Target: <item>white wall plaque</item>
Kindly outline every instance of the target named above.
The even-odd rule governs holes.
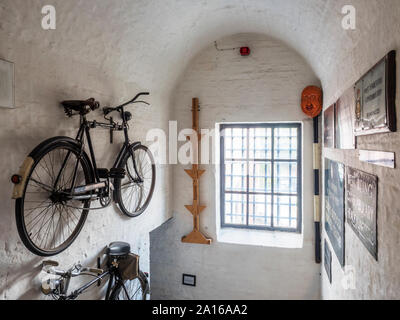
[[[386,167],[395,169],[395,153],[391,152],[371,151],[364,150],[360,150],[359,153],[359,157],[360,161],[366,162],[370,164]]]
[[[14,100],[15,102],[14,93],[14,63],[10,62],[0,59],[0,107],[7,108],[14,108]]]

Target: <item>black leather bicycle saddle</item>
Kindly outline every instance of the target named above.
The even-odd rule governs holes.
[[[130,253],[130,244],[125,242],[114,242],[110,244],[107,249],[107,254],[110,256],[121,256],[126,255]]]
[[[78,112],[83,115],[86,114],[92,110],[98,109],[100,105],[98,101],[97,101],[93,98],[91,98],[87,100],[70,100],[61,102],[64,108],[66,113],[68,116],[72,116],[72,110]]]

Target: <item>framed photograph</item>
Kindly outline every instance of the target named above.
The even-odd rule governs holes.
[[[353,126],[354,122],[355,103],[354,90],[353,88],[350,88],[339,98],[336,104],[335,117],[335,145],[337,149],[355,149],[356,143]]]
[[[396,93],[396,51],[391,51],[388,55],[379,62],[356,83],[354,88],[355,100],[355,111],[354,132],[356,136],[372,134],[378,133],[393,132],[397,131],[396,124],[395,95]]]
[[[14,64],[8,61],[0,59],[0,107],[7,108],[14,108],[15,97],[14,94]]]
[[[335,148],[335,105],[336,104],[332,105],[324,111],[324,147],[327,148]]]

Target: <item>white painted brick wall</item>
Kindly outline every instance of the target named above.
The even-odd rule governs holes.
[[[110,44],[101,40],[101,29],[87,29],[83,32],[74,34],[76,38],[71,42],[63,26],[74,27],[73,23],[79,17],[84,18],[84,12],[80,17],[74,9],[68,13],[70,2],[57,6],[59,28],[55,31],[44,31],[40,29],[40,2],[30,2],[31,6],[26,7],[26,2],[0,3],[0,57],[15,62],[16,80],[16,109],[10,110],[0,109],[0,220],[0,299],[41,299],[39,275],[41,259],[30,253],[23,245],[18,236],[15,222],[14,203],[11,199],[12,189],[10,178],[13,173],[17,172],[23,161],[36,145],[45,139],[59,135],[75,137],[79,126],[79,119],[75,117],[71,119],[67,118],[58,102],[69,99],[86,99],[93,96],[100,101],[102,105],[114,105],[132,98],[138,91],[151,90],[153,95],[146,99],[153,105],[151,107],[139,106],[131,109],[133,116],[130,133],[131,140],[144,140],[146,131],[154,127],[166,128],[168,116],[168,98],[159,90],[152,90],[139,76],[136,83],[130,82],[127,75],[116,72],[112,65],[103,60],[102,50]],[[130,243],[133,251],[141,255],[141,266],[145,271],[149,271],[149,231],[158,226],[169,217],[169,167],[159,166],[157,170],[157,181],[154,197],[147,211],[138,218],[130,219],[122,215],[116,207],[112,206],[105,210],[91,212],[81,233],[72,246],[63,253],[52,258],[60,262],[60,267],[68,268],[75,262],[96,266],[96,257],[111,241],[126,241]],[[109,145],[109,131],[100,129],[91,131],[99,167],[112,167],[124,135],[118,132],[114,134],[114,145]],[[79,53],[87,43],[79,41],[79,37],[92,39],[98,46],[99,54],[94,56],[91,62],[83,61]],[[100,297],[96,286],[82,298],[86,299]],[[88,119],[104,120],[99,110],[88,115]],[[71,282],[72,289],[78,284],[78,280]],[[29,38],[38,37],[33,41]]]
[[[400,255],[398,249],[400,242],[400,202],[399,198],[400,186],[400,168],[390,169],[366,164],[359,161],[358,156],[358,151],[351,151],[324,149],[323,152],[326,157],[343,163],[347,165],[378,176],[378,262],[372,257],[348,224],[345,225],[345,255],[346,265],[354,270],[354,288],[347,290],[342,283],[346,283],[346,273],[341,267],[333,251],[332,253],[333,283],[329,284],[325,271],[322,266],[322,299],[400,299]],[[332,66],[328,68],[324,85],[324,108],[328,107],[348,88],[353,84],[391,50],[397,50],[397,89],[396,100],[398,129],[399,127],[400,68],[399,61],[400,35],[400,1],[365,1],[362,6],[360,2],[354,2],[357,12],[357,29],[353,31],[337,31],[346,37],[337,47],[336,52],[343,58],[337,60],[331,56]],[[382,134],[360,137],[357,142],[359,150],[374,150],[396,152],[396,162],[400,151],[400,132],[387,134]],[[350,278],[352,273],[347,273]],[[325,231],[323,236],[327,238]]]

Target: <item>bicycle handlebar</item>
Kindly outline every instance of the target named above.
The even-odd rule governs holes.
[[[97,274],[101,274],[105,271],[103,269],[95,268],[83,268],[79,270],[78,270],[75,272],[71,272],[71,277],[75,277],[79,276],[83,273],[87,272]]]
[[[87,271],[91,273],[101,274],[105,271],[103,269],[95,268],[88,268],[88,269]]]
[[[61,276],[66,278],[71,277],[76,277],[81,275],[82,273],[87,272],[97,274],[101,274],[105,271],[102,269],[98,268],[82,267],[79,263],[78,265],[74,265],[72,268],[67,271],[59,270],[54,267],[57,267],[58,265],[51,264],[47,264],[43,266],[46,270],[47,273],[52,273],[58,276]],[[47,269],[46,267],[51,267]]]
[[[103,108],[103,111],[105,116],[114,111],[116,111],[121,112],[122,108],[127,105],[137,102],[139,101],[136,101],[140,96],[145,95],[150,95],[150,93],[148,92],[143,92],[139,93],[131,100],[125,103],[113,108],[114,107],[107,107]],[[147,102],[142,101],[143,103],[148,104]]]
[[[150,95],[150,93],[148,92],[140,92],[142,93],[138,93],[131,101],[126,103],[125,105],[133,102],[137,100],[140,96],[145,95]]]

